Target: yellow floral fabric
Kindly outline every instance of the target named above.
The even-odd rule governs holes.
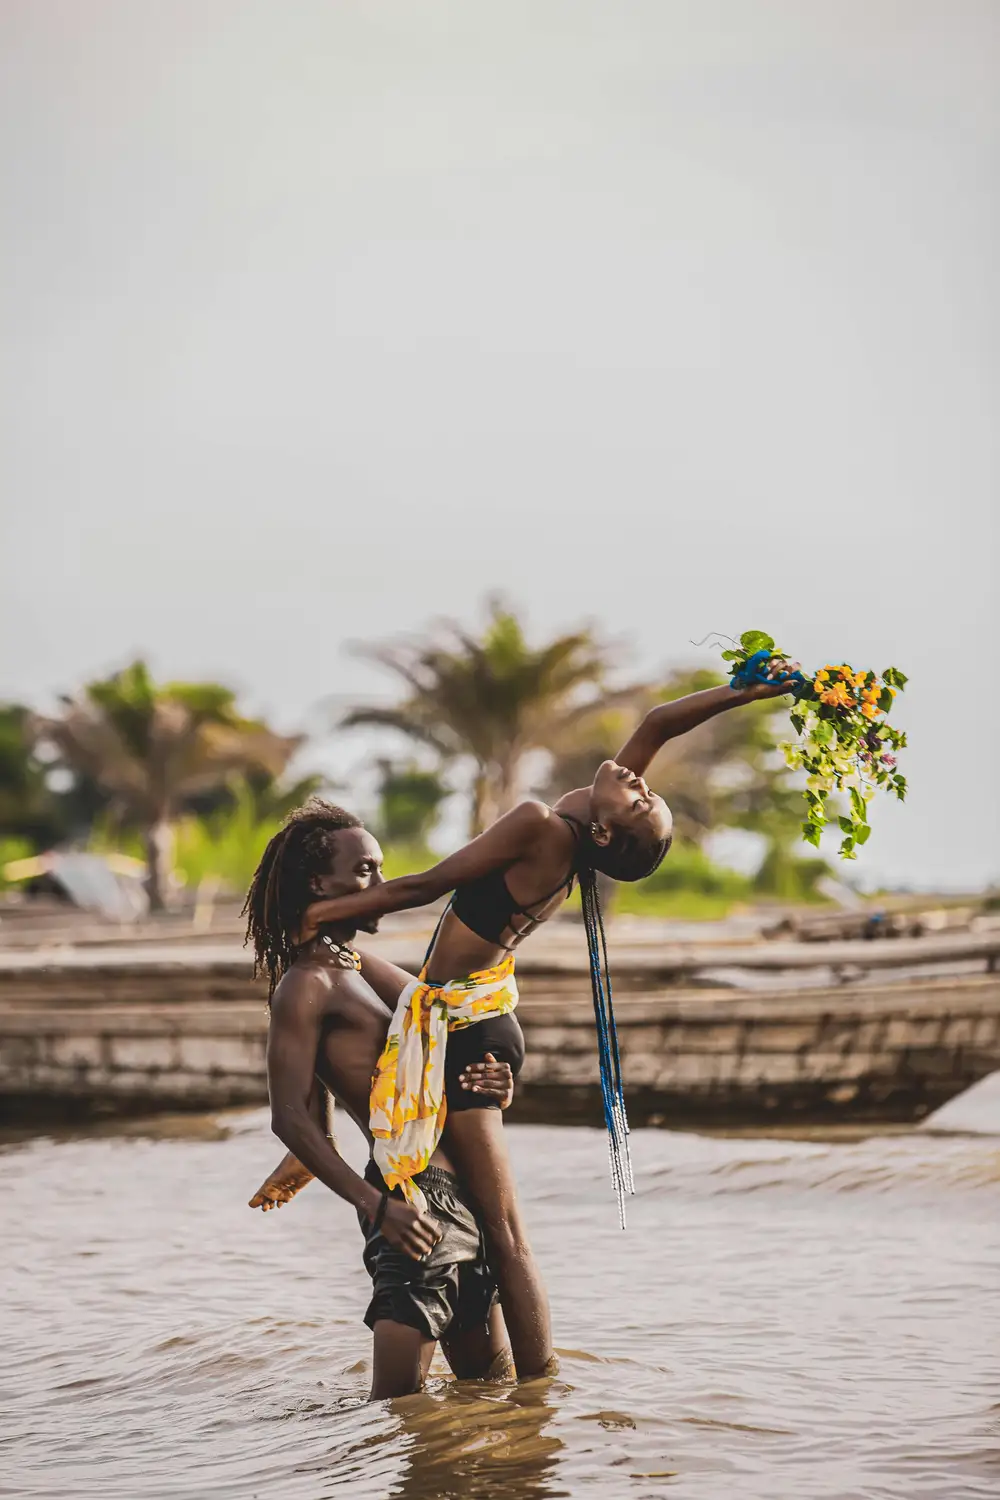
[[[373,1079],[370,1100],[370,1126],[374,1139],[374,1158],[389,1189],[400,1186],[406,1199],[421,1211],[426,1209],[426,1199],[412,1178],[427,1166],[440,1140],[447,1113],[445,1094],[445,1055],[448,1031],[466,1028],[488,1016],[508,1014],[517,1006],[518,994],[514,973],[514,956],[511,952],[496,966],[438,986],[427,982],[424,971],[400,995]]]

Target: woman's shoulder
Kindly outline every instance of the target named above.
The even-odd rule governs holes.
[[[551,840],[557,840],[560,845],[572,837],[565,818],[548,804],[538,799],[526,799],[518,804],[509,816],[517,817],[525,835],[535,837],[541,842],[547,843]]]
[[[544,826],[557,816],[553,809],[546,803],[538,799],[525,799],[517,804],[509,816],[515,817],[526,827],[534,826],[540,828]]]

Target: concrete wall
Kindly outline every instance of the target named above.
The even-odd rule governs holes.
[[[649,968],[618,966],[615,1001],[632,1122],[864,1119],[917,1119],[1000,1066],[1000,977],[990,973],[839,985],[795,991],[666,987]],[[265,1101],[264,1060],[267,1020],[264,990],[252,982],[245,960],[205,953],[188,958],[116,956],[115,960],[0,966],[0,1105],[7,1117],[75,1112],[141,1111],[162,1108],[212,1108]],[[598,1065],[587,974],[524,964],[519,976],[528,1053],[514,1110],[518,1119],[598,1120]]]

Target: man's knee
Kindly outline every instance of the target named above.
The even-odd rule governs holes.
[[[423,1387],[426,1370],[433,1348],[433,1342],[414,1328],[387,1320],[378,1320],[374,1329],[374,1368],[370,1400],[377,1400],[394,1398],[419,1392]]]
[[[418,1393],[423,1389],[424,1383],[422,1376],[408,1377],[376,1375],[373,1380],[369,1396],[370,1401],[393,1399]]]

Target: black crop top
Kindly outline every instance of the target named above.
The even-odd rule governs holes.
[[[485,941],[503,946],[503,934],[509,930],[521,937],[532,931],[541,921],[532,911],[522,907],[514,900],[507,886],[504,870],[496,869],[455,889],[450,905],[456,916],[473,932]],[[567,876],[557,887],[533,903],[534,907],[544,907],[560,891],[571,892],[578,862],[575,857]],[[571,829],[578,844],[580,826],[576,819],[563,814],[558,814]],[[527,917],[527,925],[515,928],[512,919],[516,916]]]

